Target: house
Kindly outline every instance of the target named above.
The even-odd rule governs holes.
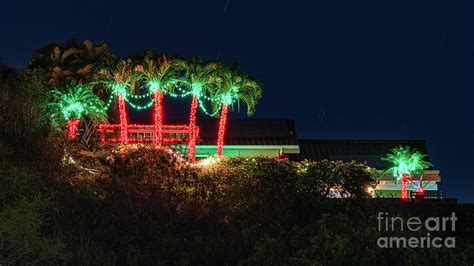
[[[241,156],[247,156],[254,157],[261,156],[276,157],[285,154],[299,154],[299,149],[294,120],[276,119],[230,119],[227,125],[223,150],[223,154],[230,157]],[[215,155],[217,148],[217,144],[218,121],[207,119],[198,121],[200,132],[200,138],[196,146],[196,158],[203,158]]]
[[[388,167],[388,163],[381,159],[393,148],[399,146],[409,146],[416,149],[425,154],[429,154],[424,140],[340,140],[318,139],[298,139],[294,120],[282,119],[229,119],[224,143],[223,154],[229,156],[248,156],[252,157],[261,156],[275,157],[285,155],[289,158],[296,161],[309,160],[318,160],[355,161],[382,171]],[[196,146],[196,158],[204,158],[216,154],[217,131],[218,121],[208,119],[197,121],[200,128],[200,138]],[[427,197],[440,198],[441,194],[438,190],[438,185],[441,180],[440,172],[433,167],[424,171],[423,177],[415,176],[413,182],[409,183],[407,189],[414,192],[420,184],[424,189]],[[378,197],[400,197],[401,183],[398,179],[390,174],[384,174],[374,191]],[[425,159],[429,161],[429,156]]]
[[[367,166],[372,167],[382,172],[389,167],[389,163],[381,159],[394,148],[400,146],[407,146],[415,148],[424,154],[429,155],[425,140],[326,140],[304,139],[298,141],[300,153],[296,155],[296,160],[318,160],[353,161],[366,164]],[[441,196],[438,190],[438,184],[441,180],[440,171],[433,168],[426,169],[420,182],[420,176],[413,176],[413,182],[408,183],[407,191],[415,191],[420,184],[423,188],[427,197],[439,198]],[[375,189],[377,197],[400,197],[401,186],[401,182],[391,174],[384,174],[381,178]],[[430,160],[428,155],[426,161]]]

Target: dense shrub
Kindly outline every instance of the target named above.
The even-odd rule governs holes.
[[[6,149],[4,144],[0,143],[0,157],[2,160],[2,166],[0,169],[0,262],[15,265],[23,265],[29,263],[61,262],[66,260],[68,256],[63,243],[51,234],[44,232],[51,225],[51,221],[48,217],[52,217],[53,207],[50,194],[41,190],[41,182],[40,177],[29,172],[12,166],[5,160],[5,156],[11,153]]]
[[[457,250],[413,250],[381,249],[376,247],[377,236],[375,214],[379,210],[404,213],[406,206],[388,203],[375,205],[366,199],[366,186],[374,185],[375,173],[363,164],[324,161],[299,163],[271,158],[222,158],[205,165],[190,165],[168,151],[142,145],[133,145],[97,151],[95,155],[82,152],[83,147],[64,142],[55,148],[58,152],[66,149],[66,156],[51,167],[59,167],[52,179],[41,175],[37,176],[10,166],[11,149],[7,145],[0,146],[0,156],[5,167],[1,172],[0,189],[3,203],[0,213],[0,232],[3,242],[1,259],[15,264],[38,263],[59,263],[66,261],[73,265],[114,265],[119,264],[142,265],[164,264],[195,265],[266,265],[335,265],[344,264],[389,265],[395,263],[438,264],[445,265],[452,262],[461,265],[473,257],[473,249],[464,244]],[[58,156],[50,156],[48,160],[58,160]]]
[[[44,87],[41,77],[42,73],[32,73],[9,67],[0,62],[0,140],[8,141],[11,146],[15,148],[17,157],[32,159],[34,154],[40,152],[43,147],[48,135],[48,122],[43,114],[43,107],[47,96],[47,92]]]
[[[365,186],[373,184],[375,175],[372,170],[361,164],[323,161],[298,163],[270,158],[223,158],[203,166],[189,165],[168,151],[139,145],[102,151],[99,156],[82,158],[80,154],[74,154],[75,164],[65,159],[63,168],[55,183],[10,167],[2,172],[1,187],[4,203],[0,213],[0,232],[5,243],[1,259],[17,263],[66,261],[74,265],[114,265],[118,264],[145,265],[159,264],[202,265],[244,264],[253,265],[271,264],[276,265],[334,265],[345,264],[390,265],[397,260],[401,263],[444,264],[454,262],[461,265],[473,257],[469,248],[453,250],[391,250],[376,248],[377,235],[375,215],[378,210],[405,211],[406,207],[393,204],[377,206],[366,200]],[[98,169],[96,173],[89,173],[89,163]],[[16,240],[29,239],[28,245],[22,245],[23,241]],[[3,148],[5,156],[10,153],[8,148]],[[336,195],[347,199],[332,199]]]

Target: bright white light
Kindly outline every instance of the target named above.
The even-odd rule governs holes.
[[[208,157],[208,158],[201,160],[196,163],[196,165],[201,166],[210,166],[216,164],[219,160],[219,158],[212,157]]]
[[[375,191],[373,187],[371,186],[367,186],[366,188],[366,192],[372,196],[370,197],[374,197],[375,195]]]

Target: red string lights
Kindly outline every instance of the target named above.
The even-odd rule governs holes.
[[[197,136],[196,131],[196,113],[198,105],[198,101],[196,96],[193,96],[191,105],[190,116],[189,128],[190,134],[188,148],[188,158],[192,163],[193,161],[194,163],[196,150],[195,151],[196,139]]]
[[[124,97],[122,94],[118,94],[119,111],[120,117],[120,140],[121,144],[128,144],[128,121]]]
[[[403,174],[401,179],[402,185],[401,195],[401,199],[406,200],[408,199],[407,185],[408,183],[411,179],[411,175],[409,174]]]
[[[80,124],[80,119],[72,119],[67,122],[68,126],[68,138],[72,140],[75,139],[77,132],[78,125]]]
[[[163,124],[162,125],[163,120],[162,103],[163,95],[161,91],[162,90],[157,89],[155,95],[154,94],[155,99],[154,110],[154,125],[155,129],[154,136],[154,143],[156,147],[160,147],[162,146],[163,138],[162,130]]]
[[[170,62],[164,57],[156,59],[146,55],[145,65],[141,64],[134,65],[130,62],[121,60],[113,71],[104,71],[100,73],[100,83],[111,90],[110,97],[107,103],[94,94],[93,83],[73,85],[67,93],[56,91],[52,93],[54,112],[51,117],[59,120],[52,124],[62,124],[72,118],[82,118],[87,115],[92,119],[105,120],[110,105],[117,99],[119,118],[119,123],[115,125],[101,125],[97,131],[100,132],[100,142],[103,146],[109,143],[120,143],[122,149],[132,142],[152,142],[155,148],[171,145],[182,146],[187,146],[188,160],[194,162],[196,155],[196,145],[199,141],[199,129],[196,123],[197,109],[201,109],[206,114],[213,117],[221,113],[218,135],[218,155],[222,155],[228,114],[230,104],[244,102],[247,106],[248,115],[253,114],[257,100],[261,97],[261,88],[259,83],[240,72],[215,62],[203,64],[200,60]],[[189,121],[185,128],[168,128],[164,123],[164,108],[163,104],[164,94],[176,98],[182,98],[192,95],[192,100]],[[128,109],[140,111],[153,107],[153,124],[140,128],[128,124]],[[69,121],[69,138],[73,139],[77,131],[78,121]],[[146,94],[139,93],[144,87],[148,88]],[[212,113],[208,110],[210,106],[214,107]],[[146,105],[140,102],[147,98]]]
[[[183,144],[190,140],[191,132],[189,125],[162,125],[162,143],[167,145],[176,144]],[[154,138],[151,138],[155,131],[154,125],[129,124],[127,127],[128,137],[128,143],[154,142]],[[121,124],[100,124],[98,131],[100,134],[101,145],[104,145],[114,143],[121,143],[120,133],[121,133]],[[199,127],[195,126],[194,135],[199,136]]]
[[[385,173],[392,173],[392,175],[402,182],[401,193],[401,200],[408,200],[409,196],[407,190],[407,186],[408,182],[412,180],[412,175],[417,174],[422,175],[424,170],[433,165],[429,162],[425,161],[424,159],[427,155],[423,154],[419,151],[408,146],[400,146],[392,149],[386,156],[381,159],[388,162],[392,165],[385,170]]]
[[[228,113],[228,106],[227,104],[223,104],[221,112],[221,118],[220,116],[218,135],[217,148],[217,152],[218,156],[222,155],[224,142],[224,138],[225,134],[226,124]]]

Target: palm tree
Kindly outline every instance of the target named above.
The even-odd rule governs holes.
[[[79,42],[73,39],[65,43],[51,42],[33,51],[32,57],[28,64],[28,72],[33,79],[45,82],[48,91],[57,87],[65,87],[70,81],[75,81],[83,84],[94,80],[99,69],[115,58],[110,52],[107,44],[103,42],[98,44],[93,44],[90,40],[86,40]],[[82,135],[82,141],[87,144],[92,136],[95,132],[99,121],[91,119],[84,124],[84,131]],[[95,94],[104,101],[104,90],[103,86],[95,86],[93,89]]]
[[[61,44],[56,42],[52,42],[41,47],[35,50],[28,65],[28,70],[44,70],[48,73],[46,76],[48,83],[51,87],[62,86],[73,80],[83,83],[87,82],[93,79],[97,69],[114,57],[110,52],[106,43],[93,44],[90,40],[84,40],[82,43],[75,40],[70,40],[65,44]]]
[[[400,147],[393,148],[387,156],[381,159],[390,163],[392,166],[385,170],[384,174],[388,173],[392,173],[397,179],[402,181],[402,192],[401,199],[408,199],[407,190],[407,183],[411,180],[411,176],[415,174],[423,174],[424,169],[426,169],[432,166],[432,164],[424,160],[427,155],[420,152],[407,146],[406,147],[398,146]]]
[[[190,62],[182,60],[176,60],[175,63],[178,72],[180,71],[184,71],[179,81],[187,87],[192,95],[193,96],[191,104],[189,125],[190,135],[188,146],[188,157],[192,162],[195,158],[196,130],[196,112],[200,100],[205,97],[210,99],[212,95],[210,94],[214,91],[213,87],[218,82],[217,71],[223,67],[218,62],[211,62],[203,64],[201,59],[197,58],[193,58]]]
[[[221,114],[219,124],[217,151],[218,156],[222,155],[224,140],[227,117],[228,117],[228,107],[236,100],[239,104],[243,101],[247,107],[247,114],[252,116],[255,111],[255,106],[259,99],[261,98],[262,90],[261,86],[259,82],[242,74],[230,69],[226,69],[219,72],[220,76],[220,82],[217,83],[217,89],[214,93],[214,97],[222,104]]]
[[[137,76],[134,70],[129,61],[120,60],[117,64],[115,68],[105,69],[107,68],[102,69],[99,73],[99,82],[104,84],[108,88],[117,96],[117,100],[119,108],[120,128],[120,140],[122,144],[128,144],[128,118],[126,106],[125,101],[129,93],[130,92],[134,92],[137,88],[136,84],[137,82]]]
[[[177,74],[175,66],[165,55],[160,56],[157,60],[153,60],[151,53],[145,59],[142,74],[144,77],[148,88],[151,93],[154,93],[154,101],[155,99],[154,108],[154,136],[153,141],[156,147],[161,147],[163,140],[162,128],[163,120],[163,109],[162,105],[163,93],[170,88],[170,87],[174,81],[175,83]]]
[[[94,94],[90,86],[85,84],[77,84],[74,81],[67,86],[67,91],[63,92],[56,89],[51,92],[51,102],[49,105],[49,113],[53,125],[58,125],[67,122],[69,134],[68,135],[70,139],[74,139],[76,137],[77,127],[79,124],[81,119],[87,116],[91,118],[94,118],[100,121],[106,120],[104,106],[104,102]]]

